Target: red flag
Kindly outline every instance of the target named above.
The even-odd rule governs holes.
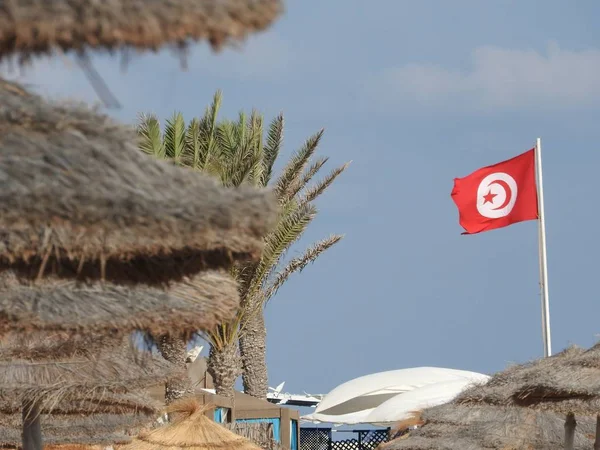
[[[451,196],[459,211],[459,223],[467,231],[462,234],[473,234],[507,226],[518,222],[538,219],[537,190],[535,176],[535,148],[506,161],[482,168],[463,178],[455,178]]]

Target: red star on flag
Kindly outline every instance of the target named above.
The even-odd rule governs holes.
[[[487,194],[483,196],[484,200],[484,204],[487,203],[493,203],[493,198],[499,194],[493,194],[490,189]]]

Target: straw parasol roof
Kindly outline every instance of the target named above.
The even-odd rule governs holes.
[[[160,407],[160,403],[154,401],[141,393],[142,389],[165,380],[182,369],[148,352],[138,350],[129,345],[108,346],[94,354],[79,352],[53,360],[51,354],[38,360],[14,359],[14,355],[20,348],[28,346],[28,338],[24,338],[24,345],[19,345],[14,336],[12,340],[2,341],[0,350],[0,414],[17,414],[21,412],[24,404],[35,404],[40,413],[85,414],[118,414],[123,413],[146,414],[155,414]]]
[[[121,447],[121,450],[173,450],[181,449],[196,450],[216,450],[220,449],[239,450],[259,450],[261,449],[245,438],[237,435],[209,419],[205,414],[207,408],[200,405],[198,401],[192,398],[185,398],[171,405],[166,411],[175,419],[165,426],[141,433],[128,445]]]
[[[131,441],[131,436],[123,433],[101,434],[96,436],[80,435],[66,435],[62,436],[49,433],[42,428],[42,433],[44,433],[44,449],[49,450],[48,445],[53,445],[54,450],[62,449],[70,444],[80,446],[79,449],[84,450],[82,446],[87,446],[123,444],[127,443]],[[4,429],[0,428],[0,446],[4,447],[21,449],[21,431],[14,429]],[[104,446],[99,446],[98,450],[104,449]]]
[[[432,449],[451,450],[477,450],[490,449],[519,450],[523,449],[534,450],[562,450],[564,446],[564,431],[565,415],[549,411],[540,411],[528,408],[514,407],[473,406],[448,404],[426,410],[423,416],[426,423],[422,428],[413,431],[404,439],[400,438],[381,447],[386,450],[428,450]],[[577,418],[576,442],[576,449],[587,449],[592,447],[595,431],[595,419],[585,416]]]
[[[0,343],[0,378],[4,381],[0,386],[0,428],[13,429],[12,433],[5,434],[0,430],[0,444],[15,442],[20,434],[14,432],[22,422],[22,413],[42,414],[43,429],[48,431],[52,442],[58,443],[79,442],[98,442],[101,435],[110,442],[121,430],[144,425],[152,420],[149,416],[157,416],[163,405],[144,394],[143,389],[159,381],[164,381],[181,369],[147,352],[135,349],[127,340],[111,337],[103,339],[107,346],[93,350],[82,348],[87,339],[81,339],[71,346],[72,353],[64,351],[69,348],[64,334],[46,335],[38,333],[22,337],[22,343],[18,339],[18,335],[11,335]],[[37,338],[50,350],[59,349],[58,355],[38,353],[35,361],[14,358],[20,349],[29,349]]]
[[[131,286],[103,283],[81,283],[46,279],[41,285],[24,285],[17,282],[4,284],[3,291],[0,277],[0,336],[6,332],[59,331],[68,332],[69,336],[82,335],[78,341],[68,341],[63,345],[72,346],[82,341],[90,342],[84,337],[97,334],[127,335],[134,330],[142,330],[154,335],[169,334],[186,336],[198,330],[205,330],[233,316],[239,304],[239,295],[236,282],[227,274],[215,271],[208,271],[173,284],[166,290],[145,285]],[[24,351],[31,351],[43,346],[44,341],[35,341]],[[58,342],[55,338],[53,342],[54,348]]]
[[[13,0],[0,2],[0,58],[17,53],[26,56],[74,50],[96,49],[111,50],[130,48],[137,50],[156,50],[165,45],[182,45],[190,41],[207,40],[215,50],[230,42],[243,40],[248,34],[266,29],[283,11],[282,0],[111,0],[98,1],[86,0],[56,0],[52,1],[38,0]]]
[[[53,361],[77,356],[86,357],[95,357],[107,348],[115,348],[123,345],[124,338],[120,333],[108,334],[96,334],[92,333],[72,335],[66,332],[34,332],[24,333],[19,332],[4,334],[0,341],[0,360],[12,360],[21,359],[33,361]]]
[[[234,260],[259,257],[262,248],[264,234],[270,230],[276,215],[277,204],[271,192],[252,188],[226,189],[211,178],[144,154],[137,149],[135,130],[115,122],[107,116],[95,113],[86,106],[47,102],[16,84],[0,80],[0,176],[3,188],[0,194],[0,227],[2,234],[0,245],[0,270],[9,268],[18,272],[20,276],[39,279],[49,272],[62,277],[162,283],[211,268],[229,267]],[[48,3],[50,9],[63,2],[39,2],[40,8]]]
[[[99,352],[109,346],[113,348],[119,346],[123,340],[121,334],[107,335],[102,335],[89,333],[72,336],[68,333],[63,332],[41,333],[17,333],[4,334],[0,341],[0,360],[12,360],[19,359],[40,361],[57,360],[77,356],[94,356]]]
[[[162,382],[182,369],[148,352],[135,348],[133,342],[116,334],[106,336],[96,335],[71,337],[67,332],[49,333],[36,332],[27,334],[15,333],[4,336],[0,343],[0,445],[20,446],[24,413],[40,420],[49,443],[100,443],[127,442],[128,438],[123,430],[135,431],[152,421],[152,416],[157,417],[163,405],[144,394],[143,389],[157,382]],[[87,347],[94,339],[101,343]]]
[[[42,417],[41,426],[45,443],[69,444],[73,443],[86,444],[106,444],[125,443],[131,440],[131,434],[147,424],[151,419],[145,416],[133,414],[123,414],[119,415],[109,414],[98,414],[90,416],[58,415],[46,416]],[[20,415],[0,416],[0,446],[20,446],[21,442],[22,422]]]
[[[578,424],[575,435],[575,448],[592,448],[595,432],[595,416],[600,410],[600,343],[588,350],[572,347],[557,355],[522,365],[514,366],[493,376],[487,384],[470,388],[451,403],[425,410],[421,416],[425,423],[422,428],[411,432],[407,438],[395,440],[382,447],[388,450],[415,450],[436,449],[459,450],[503,449],[508,450],[527,449],[534,450],[541,449],[558,450],[564,448],[564,425],[566,416],[570,411],[576,414]]]
[[[34,391],[40,399],[42,409],[40,414],[83,415],[108,414],[135,414],[153,417],[160,413],[161,404],[150,399],[142,392],[134,391],[126,393],[113,393],[114,387],[110,386],[108,390],[101,390],[101,388],[91,389],[79,395],[74,388],[52,393],[50,389]],[[8,398],[4,397],[0,399],[4,408],[1,412],[7,414],[15,414],[19,411],[23,412],[23,404],[13,397]]]

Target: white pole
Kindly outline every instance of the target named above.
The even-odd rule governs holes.
[[[549,311],[548,286],[547,256],[546,255],[546,235],[544,205],[542,167],[541,144],[541,139],[537,138],[535,151],[536,161],[538,192],[538,202],[539,218],[538,222],[539,238],[539,252],[540,280],[542,315],[542,326],[544,346],[544,358],[552,355],[551,346],[550,318]]]

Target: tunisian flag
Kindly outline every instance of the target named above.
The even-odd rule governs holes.
[[[459,211],[459,223],[467,231],[461,234],[473,234],[507,226],[518,222],[538,219],[538,212],[537,193],[535,175],[535,148],[511,159],[489,166],[480,169],[463,178],[455,178],[451,196]]]

